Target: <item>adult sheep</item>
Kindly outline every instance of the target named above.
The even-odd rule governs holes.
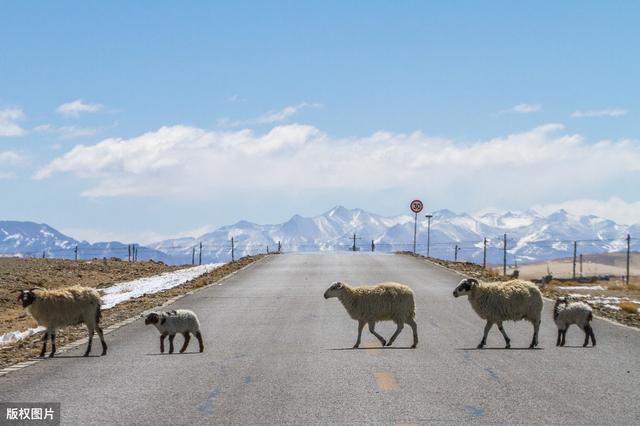
[[[514,280],[503,282],[484,283],[480,284],[476,279],[468,278],[460,281],[453,293],[455,298],[467,295],[472,308],[481,318],[486,320],[483,337],[477,348],[483,348],[486,344],[487,335],[493,325],[496,323],[506,342],[506,348],[510,348],[510,340],[501,324],[505,321],[513,321],[526,320],[532,323],[534,328],[533,338],[529,347],[531,349],[538,345],[538,337],[543,301],[540,290],[532,283],[521,280]]]
[[[99,325],[101,314],[101,299],[99,294],[95,289],[77,286],[50,290],[39,288],[33,288],[29,290],[21,290],[18,300],[31,316],[42,326],[46,328],[43,341],[40,357],[44,357],[46,350],[48,337],[51,336],[52,346],[50,357],[54,357],[56,350],[55,339],[57,330],[61,327],[83,323],[87,326],[89,334],[88,344],[84,357],[88,356],[91,350],[94,331],[98,332],[102,345],[102,356],[107,354],[107,346],[103,336],[103,332]]]
[[[418,342],[417,327],[415,320],[415,311],[414,292],[407,286],[402,284],[390,282],[371,286],[365,286],[353,287],[343,282],[334,282],[324,294],[325,299],[337,297],[352,318],[358,321],[358,333],[357,340],[353,348],[358,348],[361,341],[361,336],[364,325],[368,324],[370,332],[380,341],[383,346],[391,346],[404,327],[405,323],[412,327],[413,333],[413,343],[412,348],[416,347]],[[389,320],[396,322],[397,329],[388,342],[375,331],[375,322]]]

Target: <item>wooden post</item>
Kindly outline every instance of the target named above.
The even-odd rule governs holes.
[[[192,266],[195,265],[195,247],[192,247]]]
[[[281,253],[281,243],[282,242],[278,241],[278,253]]]
[[[234,239],[232,236],[231,241],[231,250],[232,262],[236,261],[235,260],[235,252],[234,243]]]
[[[580,273],[580,277],[583,277],[583,256],[581,253],[579,256]]]
[[[371,240],[371,251],[374,252],[375,252],[375,244],[374,240]]]
[[[131,262],[132,251],[131,250],[131,244],[129,244],[128,247],[128,261]]]
[[[199,247],[199,265],[203,264],[202,263],[202,242],[200,242]]]
[[[45,250],[43,250],[42,254],[42,258],[45,259]]]
[[[504,236],[503,251],[503,275],[506,276],[507,253],[507,235],[505,232]]]
[[[75,257],[75,261],[79,260],[78,259],[78,247],[77,244],[74,250]]]
[[[456,243],[454,250],[455,250],[454,255],[454,262],[457,262],[458,249],[458,245]]]
[[[576,277],[576,270],[577,252],[577,241],[574,241],[573,256],[573,278],[575,281]]]
[[[483,269],[486,269],[486,262],[487,244],[487,238],[484,238],[483,243]]]
[[[629,285],[630,283],[630,246],[631,238],[629,233],[627,236],[627,246],[626,267],[626,284]]]

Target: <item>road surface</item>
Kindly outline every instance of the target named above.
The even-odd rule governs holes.
[[[398,255],[344,254],[277,255],[251,266],[223,283],[179,300],[172,308],[191,308],[199,314],[207,349],[203,354],[159,355],[157,330],[139,320],[107,336],[110,351],[107,357],[79,358],[84,346],[0,378],[0,400],[62,402],[62,424],[427,424],[453,423],[534,424],[640,424],[640,332],[599,320],[593,324],[599,346],[585,349],[580,346],[584,335],[575,327],[568,334],[568,348],[555,348],[556,329],[550,317],[551,304],[546,302],[538,350],[516,350],[528,346],[532,330],[529,323],[506,324],[514,349],[504,351],[501,334],[493,328],[486,351],[474,349],[482,336],[483,322],[474,314],[465,298],[453,299],[452,292],[461,276],[419,259]],[[356,322],[350,319],[337,299],[324,300],[323,293],[333,280],[344,280],[356,285],[391,280],[409,284],[416,292],[420,346],[410,350],[411,330],[407,326],[391,349],[381,349],[365,327],[362,350],[351,350],[356,337]],[[388,339],[396,326],[383,322],[376,330]],[[176,336],[178,349],[183,338]],[[193,338],[191,351],[197,347]]]

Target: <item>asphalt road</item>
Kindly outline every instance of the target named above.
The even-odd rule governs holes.
[[[452,423],[537,424],[640,424],[640,332],[599,320],[594,323],[598,347],[580,348],[584,336],[576,327],[567,334],[569,347],[555,348],[556,331],[547,302],[540,334],[540,350],[525,350],[533,332],[529,323],[505,323],[515,349],[505,350],[498,329],[491,330],[487,350],[474,349],[482,336],[483,322],[474,314],[465,298],[453,299],[452,292],[461,276],[417,259],[398,255],[338,254],[330,255],[284,255],[271,257],[235,275],[224,283],[183,298],[172,307],[195,309],[201,320],[206,348],[205,353],[159,355],[157,330],[139,320],[106,336],[111,349],[107,357],[78,358],[84,346],[0,378],[0,401],[61,401],[63,424],[425,424]],[[407,326],[393,348],[381,349],[365,327],[362,350],[351,350],[356,337],[356,322],[350,319],[337,299],[324,300],[323,293],[333,280],[344,280],[356,285],[392,280],[410,285],[417,294],[417,318],[420,341],[418,349],[410,350],[411,330]],[[376,330],[388,339],[396,327],[391,323],[381,323]],[[175,337],[178,349],[183,338]],[[197,347],[193,338],[191,352]]]

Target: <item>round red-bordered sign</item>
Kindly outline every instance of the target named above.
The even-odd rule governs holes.
[[[413,200],[410,204],[410,208],[415,214],[420,213],[423,209],[423,204],[421,200],[415,199],[417,200]]]

